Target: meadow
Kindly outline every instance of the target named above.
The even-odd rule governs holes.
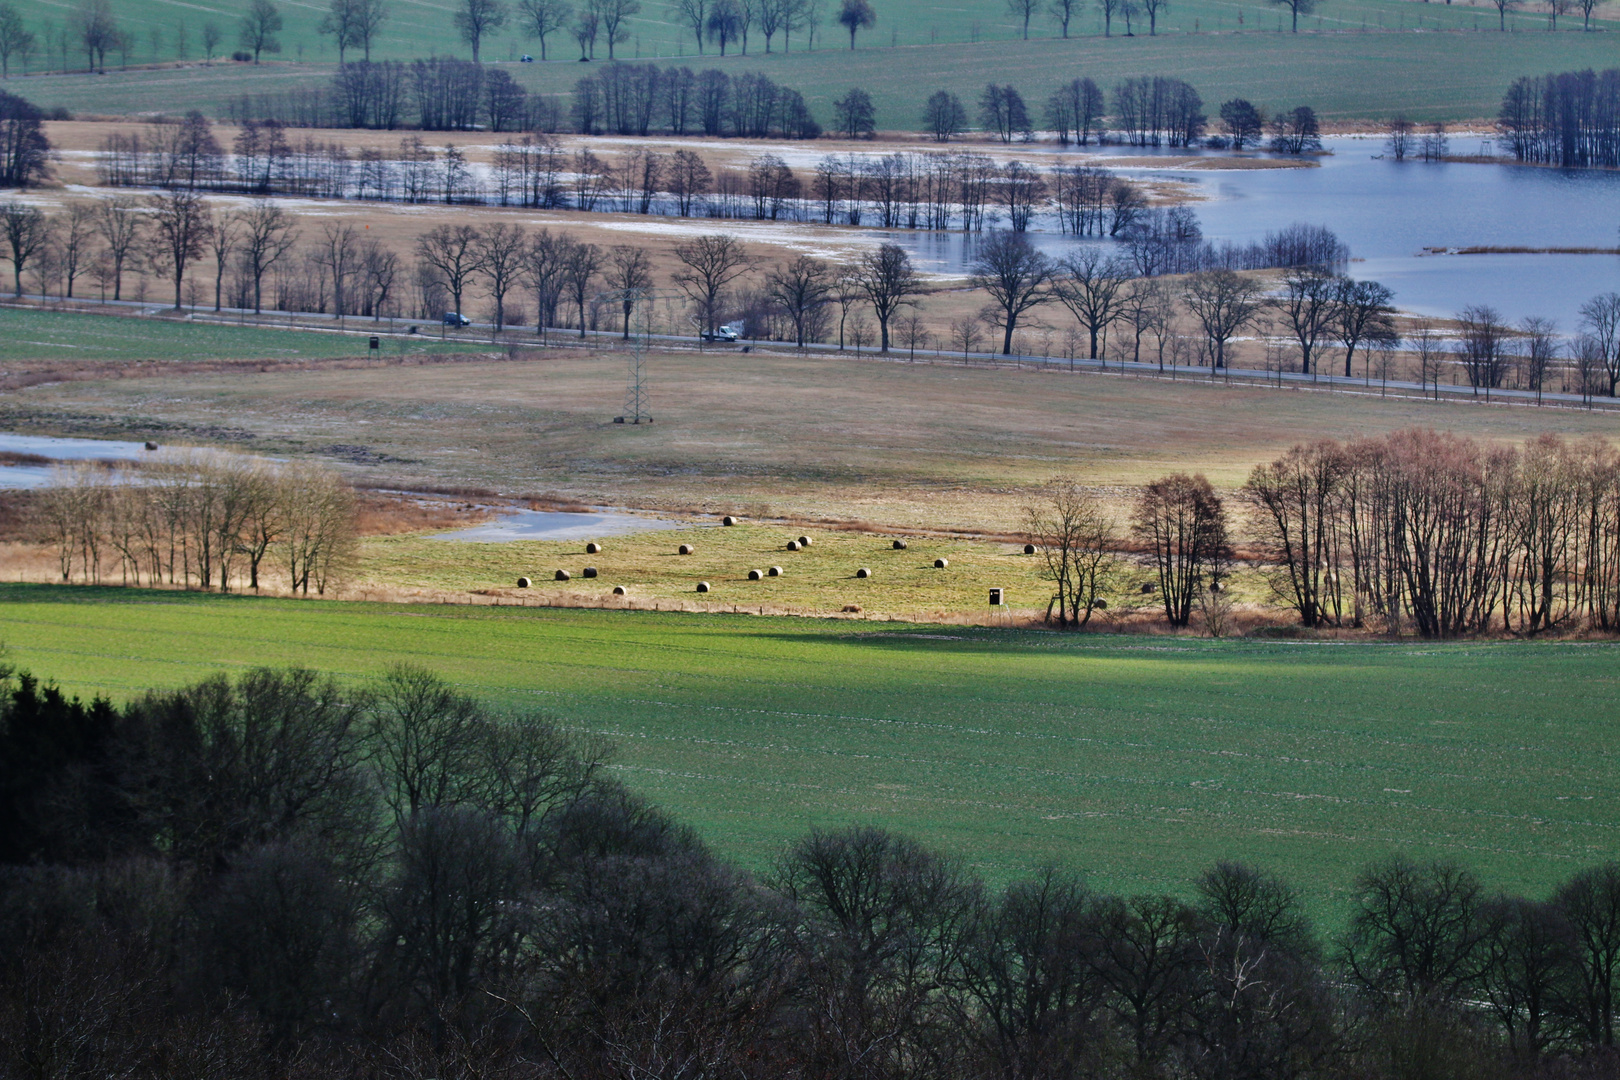
[[[1102,889],[1177,890],[1215,858],[1240,857],[1268,864],[1302,886],[1317,916],[1335,923],[1344,889],[1362,863],[1399,849],[1417,858],[1452,857],[1476,867],[1490,886],[1541,894],[1576,867],[1613,856],[1616,842],[1616,645],[1609,643],[1340,643],[1098,636],[750,617],[310,602],[110,589],[9,585],[0,587],[0,629],[10,660],[78,694],[121,698],[256,664],[304,664],[363,682],[398,660],[425,665],[506,708],[541,710],[618,743],[615,769],[633,788],[692,823],[721,851],[759,868],[806,827],[864,821],[903,831],[960,856],[996,881],[1053,861],[1080,868]]]
[[[1545,17],[1531,10],[1510,14],[1511,33],[1495,33],[1496,11],[1488,5],[1410,3],[1405,0],[1332,0],[1303,21],[1301,33],[1289,34],[1277,8],[1254,3],[1196,0],[1172,6],[1159,35],[1101,36],[1100,20],[1088,7],[1066,41],[1039,19],[1025,42],[997,3],[943,8],[911,1],[878,5],[879,23],[850,50],[838,27],[824,27],[812,52],[795,40],[787,52],[763,53],[757,40],[748,54],[694,56],[693,42],[671,23],[659,21],[663,5],[648,5],[618,57],[764,73],[804,93],[823,124],[832,123],[831,103],[853,86],[865,88],[875,100],[879,129],[915,131],[923,99],[935,89],[949,89],[971,105],[987,82],[1011,83],[1036,105],[1062,81],[1088,75],[1107,88],[1122,77],[1167,73],[1187,80],[1199,90],[1210,113],[1223,101],[1239,95],[1273,111],[1309,103],[1326,122],[1369,127],[1401,111],[1416,120],[1477,121],[1496,116],[1504,90],[1519,75],[1613,66],[1616,56],[1606,32],[1581,33],[1578,21],[1564,21],[1559,33],[1544,33]],[[172,113],[194,108],[223,117],[230,101],[243,95],[271,94],[328,83],[335,58],[303,23],[319,21],[319,5],[289,10],[284,59],[264,64],[164,64],[13,78],[10,88],[43,106],[94,116]],[[537,45],[511,34],[486,45],[483,53],[533,91],[567,94],[583,72],[568,44],[554,39],[551,63],[515,64],[519,52],[539,53]],[[377,56],[466,55],[466,49],[448,39],[449,8],[397,5],[398,21]],[[148,0],[128,10],[160,12],[154,18],[172,18],[167,5]],[[294,40],[306,45],[302,61],[292,61]],[[1599,18],[1593,29],[1607,31],[1612,24]]]

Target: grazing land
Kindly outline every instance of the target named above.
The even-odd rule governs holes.
[[[1576,868],[1612,855],[1616,841],[1616,645],[1575,643],[1359,644],[1086,636],[749,617],[309,602],[123,590],[12,585],[0,587],[0,630],[15,661],[79,694],[117,697],[256,664],[304,664],[363,681],[397,660],[426,665],[506,707],[543,710],[618,742],[617,771],[631,786],[695,825],[723,852],[758,868],[808,826],[872,821],[958,854],[998,882],[1052,860],[1080,867],[1099,888],[1181,891],[1198,870],[1221,856],[1257,860],[1299,883],[1324,921],[1342,918],[1338,899],[1360,864],[1398,849],[1419,858],[1453,856],[1478,869],[1489,885],[1539,895]]]
[[[940,44],[931,44],[925,17],[885,19],[852,51],[827,36],[813,52],[707,56],[680,55],[673,26],[666,45],[644,40],[641,59],[742,72],[759,71],[803,93],[824,126],[832,123],[831,103],[853,87],[864,87],[875,101],[879,129],[916,131],[923,101],[934,89],[952,90],[971,106],[988,81],[1015,85],[1035,107],[1062,82],[1085,75],[1107,88],[1122,77],[1170,73],[1193,84],[1212,114],[1221,101],[1240,96],[1273,111],[1308,103],[1326,123],[1370,126],[1402,111],[1414,120],[1468,121],[1496,116],[1506,89],[1518,76],[1614,65],[1612,40],[1604,33],[1547,32],[1538,12],[1512,15],[1524,32],[1494,33],[1495,8],[1372,0],[1360,5],[1337,1],[1322,7],[1323,32],[1276,33],[1277,9],[1252,4],[1173,5],[1173,28],[1201,32],[1103,37],[1091,32],[1068,39],[990,40],[941,33]],[[99,116],[181,112],[193,108],[224,118],[229,102],[243,95],[275,94],[328,84],[333,63],[282,63],[164,66],[14,79],[9,87],[43,107]],[[533,92],[567,94],[586,69],[562,48],[563,62],[500,65]],[[985,5],[986,27],[1001,14],[1001,5]],[[488,58],[504,57],[504,49],[484,51]],[[635,59],[633,44],[620,58]]]

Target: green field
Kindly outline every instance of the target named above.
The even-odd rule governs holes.
[[[937,8],[909,0],[905,5],[879,5],[879,24],[853,52],[830,35],[812,52],[695,57],[667,23],[645,22],[638,55],[741,72],[759,69],[804,92],[824,122],[831,119],[830,103],[854,85],[866,88],[876,100],[879,128],[914,129],[922,102],[935,88],[951,89],[971,102],[988,81],[1014,84],[1036,106],[1061,82],[1085,74],[1107,87],[1126,75],[1165,74],[1187,79],[1199,90],[1211,112],[1221,101],[1240,95],[1272,110],[1310,103],[1328,121],[1378,121],[1401,111],[1418,120],[1466,120],[1495,116],[1508,83],[1518,76],[1620,63],[1620,47],[1609,33],[1544,32],[1540,14],[1518,13],[1523,32],[1495,34],[1495,10],[1481,6],[1407,3],[1402,0],[1334,0],[1305,21],[1309,32],[1278,33],[1278,10],[1264,5],[1199,1],[1172,6],[1166,31],[1158,36],[1101,37],[1087,8],[1081,33],[1067,41],[1044,35],[1016,41],[1000,6]],[[9,87],[41,105],[91,115],[173,112],[195,107],[222,117],[233,98],[325,84],[333,71],[330,56],[317,62],[173,67],[14,78]],[[485,50],[485,58],[501,62],[532,90],[566,93],[587,69],[569,59],[542,64],[507,63],[506,54],[535,48],[516,39]],[[384,50],[402,57],[442,51],[446,33],[423,22],[421,32]],[[316,20],[319,5],[311,5],[296,17]],[[630,43],[620,57],[636,58],[639,45]],[[307,56],[317,57],[312,30]],[[976,39],[970,26],[983,19]]]
[[[816,620],[334,603],[15,585],[0,587],[0,630],[13,660],[81,694],[127,695],[246,665],[301,663],[363,680],[397,659],[424,664],[504,706],[541,709],[619,742],[619,775],[696,826],[724,852],[757,866],[808,825],[874,821],[960,854],[997,881],[1053,859],[1083,869],[1096,885],[1121,890],[1177,889],[1214,858],[1238,856],[1267,863],[1303,886],[1320,916],[1336,921],[1341,893],[1358,865],[1394,850],[1465,860],[1492,886],[1541,893],[1578,866],[1615,855],[1620,819],[1615,706],[1620,645],[1572,643],[1346,644],[1056,635]]]
[[[350,326],[363,328],[357,333],[318,332],[198,323],[169,319],[99,316],[14,308],[0,311],[0,363],[114,361],[163,363],[177,361],[259,360],[293,361],[369,355],[363,321],[350,320]],[[399,338],[388,338],[383,353],[387,356],[476,351],[478,344],[437,341],[427,338],[405,344]]]

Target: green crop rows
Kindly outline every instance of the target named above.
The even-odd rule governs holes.
[[[1393,850],[1466,860],[1494,886],[1541,892],[1579,865],[1614,856],[1620,824],[1615,645],[1576,643],[1361,644],[1052,635],[842,621],[316,602],[16,585],[0,587],[0,630],[13,660],[79,693],[116,697],[252,664],[304,664],[363,680],[396,660],[424,664],[504,706],[541,709],[617,741],[622,778],[698,827],[722,850],[757,866],[807,826],[870,820],[964,856],[994,880],[1052,860],[1080,867],[1099,885],[1124,890],[1179,888],[1200,867],[1221,856],[1258,859],[1298,881],[1328,918],[1358,865]]]

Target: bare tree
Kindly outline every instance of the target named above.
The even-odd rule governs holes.
[[[80,46],[86,52],[88,66],[92,70],[105,71],[105,56],[107,51],[118,48],[123,36],[111,9],[110,0],[83,0],[72,15],[73,32]]]
[[[1320,343],[1331,337],[1337,328],[1340,279],[1335,274],[1321,267],[1309,266],[1291,269],[1283,275],[1283,291],[1273,302],[1294,337],[1300,351],[1301,373],[1312,373],[1312,361]]]
[[[441,225],[418,237],[416,247],[418,258],[451,293],[454,315],[462,315],[462,297],[468,283],[479,270],[481,234],[475,227],[466,225],[455,226]]]
[[[630,31],[625,25],[626,20],[640,12],[641,6],[639,0],[588,0],[606,36],[610,60],[614,59],[615,46],[628,40]]]
[[[961,133],[967,122],[967,114],[959,96],[944,90],[933,92],[925,104],[923,120],[925,130],[938,142],[945,143]]]
[[[858,261],[853,273],[854,283],[873,308],[880,327],[880,351],[887,353],[890,347],[890,321],[900,307],[913,304],[921,291],[921,282],[905,250],[895,243],[882,243],[877,250],[864,254]]]
[[[674,0],[671,9],[677,19],[685,23],[692,31],[698,47],[699,55],[702,55],[704,39],[709,12],[709,0]]]
[[[584,339],[587,328],[587,318],[586,309],[592,295],[592,284],[599,275],[602,264],[602,250],[592,243],[572,242],[567,246],[562,267],[562,279],[576,306],[579,318],[579,336]]]
[[[183,305],[183,286],[186,268],[206,250],[212,228],[207,208],[201,197],[189,191],[176,190],[147,198],[147,204],[152,228],[148,240],[149,256],[154,265],[161,266],[171,274],[174,287],[174,310],[179,311]]]
[[[996,322],[1003,330],[1002,355],[1011,355],[1013,336],[1019,320],[1025,313],[1056,298],[1052,285],[1059,269],[1047,256],[1036,250],[1023,232],[997,231],[983,243],[971,269],[970,281],[973,287],[985,290],[995,303]]]
[[[638,245],[617,245],[609,253],[606,283],[610,289],[619,293],[619,299],[623,321],[623,339],[629,339],[634,306],[639,302],[652,302],[643,294],[652,287],[651,261],[645,249]]]
[[[1608,292],[1594,297],[1580,307],[1581,326],[1597,350],[1606,379],[1608,396],[1614,397],[1620,381],[1620,293]]]
[[[262,311],[262,287],[265,274],[289,252],[298,238],[295,217],[268,199],[261,199],[254,202],[242,215],[242,239],[241,244],[243,265],[253,283],[253,305],[256,316]]]
[[[673,278],[674,282],[698,307],[704,331],[710,334],[716,329],[721,299],[726,289],[752,266],[752,262],[738,240],[726,234],[709,234],[675,245],[674,254],[682,265]]]
[[[1133,533],[1145,549],[1154,571],[1167,619],[1173,626],[1183,627],[1189,624],[1193,605],[1205,587],[1206,576],[1216,585],[1228,543],[1225,507],[1205,477],[1176,473],[1147,485],[1138,498],[1132,520]]]
[[[145,219],[136,201],[122,195],[99,201],[95,211],[96,225],[111,265],[115,301],[121,298],[122,277],[125,266],[142,241]]]
[[[1500,387],[1506,366],[1506,342],[1508,330],[1496,308],[1485,305],[1469,305],[1455,317],[1459,325],[1457,347],[1475,393],[1484,388],[1488,401],[1490,390]]]
[[[950,326],[950,335],[953,348],[959,347],[965,361],[970,358],[970,354],[976,351],[982,339],[983,322],[976,314],[952,322]]]
[[[789,263],[776,265],[766,276],[766,293],[787,315],[794,326],[796,345],[803,349],[811,319],[828,301],[832,289],[833,273],[827,263],[807,255],[799,255]]]
[[[316,249],[316,261],[328,271],[332,285],[334,318],[342,320],[352,305],[351,283],[361,270],[362,248],[360,233],[349,222],[324,224]]]
[[[1042,577],[1054,583],[1056,591],[1046,606],[1045,619],[1067,629],[1085,626],[1102,602],[1102,590],[1116,563],[1114,525],[1100,501],[1072,478],[1060,477],[1047,482],[1040,502],[1025,508],[1025,531],[1042,559]]]
[[[363,50],[364,59],[369,62],[371,44],[388,14],[387,0],[329,0],[329,8],[318,28],[318,33],[334,35],[339,51],[339,62],[343,64],[345,51],[349,48],[359,48]]]
[[[22,275],[29,262],[41,254],[51,241],[51,223],[40,209],[15,201],[0,204],[0,227],[3,231],[14,273],[15,295],[21,297],[23,293]]]
[[[855,49],[856,35],[859,30],[871,27],[876,21],[876,14],[869,0],[843,0],[835,20],[849,32],[851,50]]]
[[[0,78],[9,78],[9,63],[14,57],[23,58],[33,49],[35,40],[34,34],[27,30],[22,17],[11,3],[0,3]]]
[[[1298,19],[1301,14],[1310,14],[1315,10],[1316,0],[1270,0],[1275,4],[1290,10],[1292,25],[1292,32],[1297,33]]]
[[[1006,0],[1006,7],[1009,14],[1021,20],[1022,28],[1022,38],[1028,41],[1029,33],[1029,24],[1032,17],[1041,7],[1043,0]],[[1063,20],[1065,38],[1067,35],[1067,18]],[[1059,3],[1064,3],[1068,0],[1058,0]]]
[[[549,34],[565,28],[572,11],[566,0],[519,0],[518,6],[521,14],[526,35],[539,40],[542,61],[547,59],[547,38]]]
[[[1083,10],[1083,0],[1049,0],[1047,10],[1053,21],[1059,25],[1061,38],[1068,39],[1071,21]]]
[[[1583,32],[1590,31],[1590,20],[1594,11],[1606,0],[1576,0],[1576,4],[1582,12],[1583,18]]]
[[[507,325],[505,303],[507,295],[518,283],[527,265],[530,243],[528,234],[522,227],[504,223],[495,224],[480,234],[477,241],[476,264],[477,272],[486,280],[489,297],[495,301],[495,329],[498,333]]]
[[[1341,278],[1336,299],[1336,334],[1346,350],[1345,378],[1353,377],[1352,360],[1357,345],[1362,342],[1370,343],[1387,339],[1394,335],[1393,292],[1377,282]]]
[[[1311,628],[1330,618],[1336,623],[1340,608],[1337,575],[1331,570],[1337,559],[1336,545],[1341,488],[1350,474],[1352,461],[1339,444],[1326,441],[1295,447],[1273,463],[1255,466],[1241,494],[1254,509],[1260,540],[1271,557],[1273,589],[1299,614],[1302,624]]]
[[[91,255],[92,244],[97,234],[96,204],[83,200],[75,200],[67,204],[66,211],[61,217],[56,244],[67,298],[72,298],[76,278],[82,274]]]
[[[1507,10],[1518,8],[1524,0],[1491,0],[1492,5],[1498,10],[1499,16],[1499,32],[1505,32],[1505,14]]]
[[[277,34],[283,29],[283,20],[278,8],[271,0],[250,0],[247,9],[241,17],[239,24],[239,43],[242,48],[252,52],[255,64],[259,64],[261,52],[279,53],[282,48]]]
[[[1192,275],[1187,282],[1183,300],[1203,331],[1211,353],[1211,372],[1226,367],[1226,351],[1228,342],[1253,320],[1261,309],[1263,300],[1260,283],[1253,278],[1225,268]]]
[[[1150,21],[1150,36],[1156,36],[1156,24],[1158,15],[1166,12],[1170,5],[1170,0],[1138,0],[1142,11],[1147,15]]]
[[[205,61],[211,65],[212,60],[223,38],[222,32],[217,24],[211,21],[206,21],[203,26],[201,35],[205,50]]]
[[[236,251],[240,230],[240,214],[229,210],[215,212],[211,217],[210,245],[214,258],[216,269],[215,281],[214,312],[222,311],[223,280],[231,258]]]
[[[453,19],[454,25],[464,41],[471,47],[473,63],[479,62],[481,44],[484,38],[497,32],[506,24],[509,12],[504,0],[458,0]]]
[[[1099,358],[1099,341],[1106,329],[1118,316],[1122,288],[1132,275],[1125,263],[1109,257],[1099,248],[1087,247],[1063,261],[1053,286],[1056,297],[1086,330],[1089,336],[1089,358],[1094,360]]]

